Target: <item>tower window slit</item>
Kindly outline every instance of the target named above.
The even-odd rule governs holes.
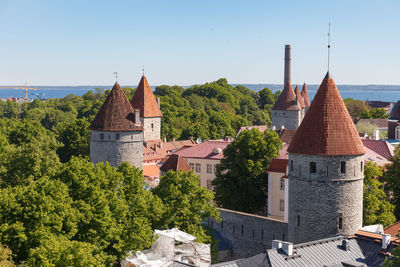
[[[244,232],[244,226],[242,224],[241,229],[241,233],[243,236]]]
[[[310,162],[310,173],[316,173],[316,163],[314,162]]]
[[[340,165],[341,163],[341,173],[346,173],[346,162],[342,161],[341,161]]]
[[[293,160],[291,160],[290,163],[290,171],[293,171],[294,167],[293,166]]]
[[[339,229],[343,229],[343,220],[342,215],[340,215],[338,221],[338,225]]]
[[[300,224],[300,216],[298,213],[297,218],[297,225],[299,228]]]

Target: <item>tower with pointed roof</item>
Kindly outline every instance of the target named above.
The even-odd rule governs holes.
[[[290,242],[299,243],[340,235],[353,235],[362,225],[363,185],[364,154],[365,150],[346,107],[332,78],[328,72],[321,84],[315,97],[309,109],[295,135],[288,149],[289,155],[289,213],[288,236]]]
[[[143,125],[144,129],[144,140],[153,140],[160,139],[161,123],[161,119],[162,115],[159,104],[159,99],[157,101],[152,92],[148,82],[145,76],[143,75],[133,97],[131,101],[132,107],[140,110],[140,119]]]
[[[278,129],[285,128],[293,130],[297,129],[301,122],[303,118],[306,111],[305,106],[303,99],[304,98],[296,86],[296,94],[291,85],[291,72],[290,68],[291,54],[291,49],[290,45],[285,45],[285,58],[284,87],[281,94],[278,98],[272,109],[272,113],[271,118],[272,122],[272,126],[274,126]]]
[[[90,131],[90,159],[93,163],[104,162],[108,162],[112,166],[118,166],[123,162],[127,162],[136,167],[142,169],[143,163],[143,155],[142,151],[143,145],[143,127],[140,121],[139,110],[134,110],[126,96],[120,85],[116,82],[108,96],[89,127]]]

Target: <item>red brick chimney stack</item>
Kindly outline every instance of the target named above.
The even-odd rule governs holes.
[[[285,59],[284,76],[284,88],[287,84],[291,84],[291,46],[289,45],[285,45]]]

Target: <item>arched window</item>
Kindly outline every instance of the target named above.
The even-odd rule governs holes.
[[[316,173],[316,163],[314,162],[310,162],[310,173]]]
[[[343,161],[340,163],[341,167],[341,173],[346,173],[346,162]]]
[[[395,138],[396,140],[400,140],[400,126],[397,126],[395,130]]]

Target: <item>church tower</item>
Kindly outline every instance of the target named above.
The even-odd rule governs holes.
[[[363,187],[364,154],[365,150],[344,103],[334,82],[328,72],[323,80],[313,101],[294,137],[288,149],[289,155],[289,213],[288,236],[290,242],[299,243],[340,235],[353,235],[362,225]]]
[[[112,166],[117,167],[123,162],[128,162],[133,166],[142,169],[143,163],[143,155],[142,151],[143,145],[143,127],[140,121],[139,110],[134,110],[119,84],[116,82],[108,96],[89,127],[90,131],[90,159],[93,163],[104,162],[108,162]]]
[[[281,94],[272,108],[272,113],[271,118],[272,122],[272,126],[274,126],[278,129],[285,128],[293,130],[297,129],[301,122],[302,118],[302,109],[299,104],[299,102],[291,85],[291,71],[290,67],[291,55],[291,49],[290,45],[285,45],[285,61],[284,84],[284,88]]]
[[[153,140],[160,139],[161,123],[161,119],[162,115],[159,104],[159,98],[157,102],[152,92],[148,82],[145,76],[143,75],[133,97],[131,101],[132,107],[140,110],[140,119],[143,125],[144,129],[144,140]]]

